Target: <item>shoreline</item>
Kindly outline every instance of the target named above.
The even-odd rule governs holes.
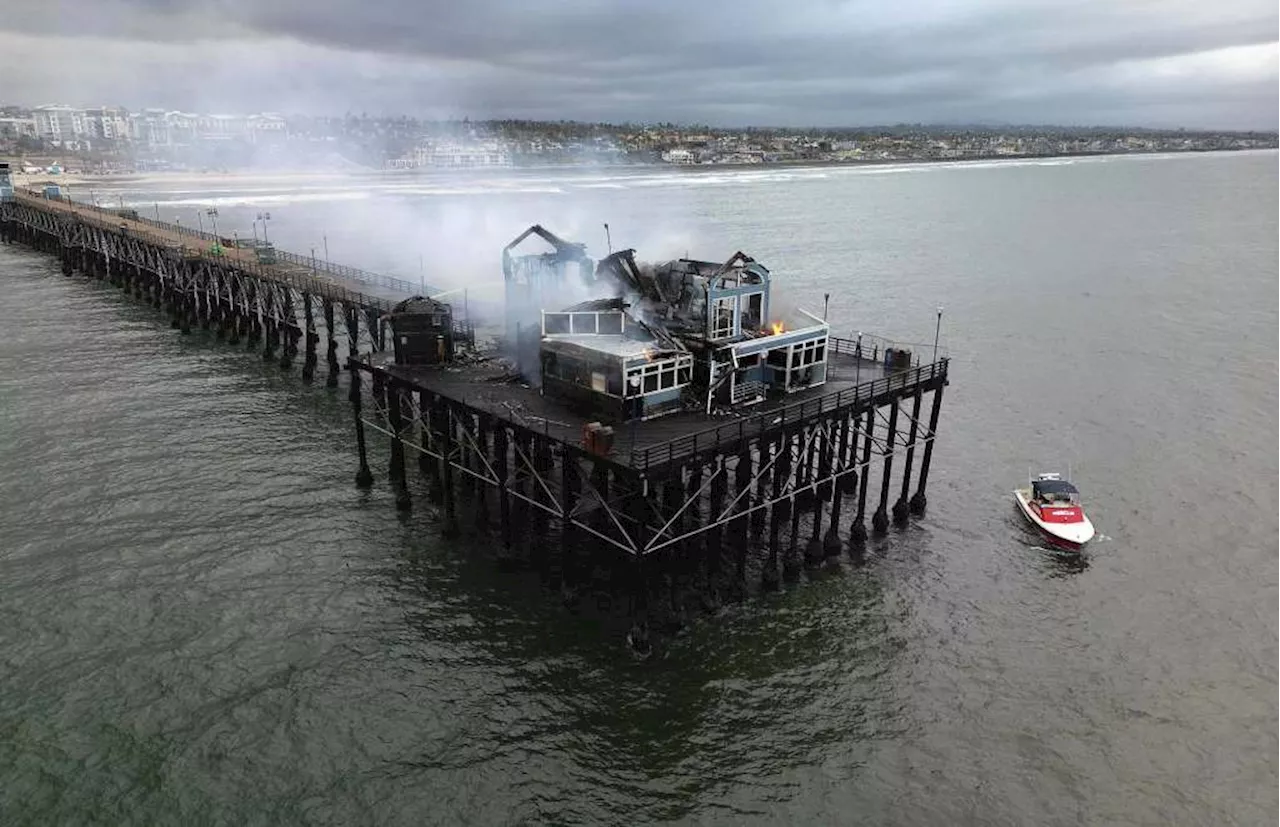
[[[48,182],[68,186],[92,184],[130,184],[152,181],[183,182],[223,182],[277,180],[323,180],[360,178],[409,180],[464,176],[484,177],[508,174],[594,172],[611,171],[645,173],[660,171],[694,175],[701,172],[801,170],[805,169],[866,168],[889,166],[944,165],[960,166],[973,163],[1042,161],[1117,157],[1186,156],[1260,153],[1280,151],[1275,147],[1197,150],[1141,150],[1129,152],[1057,153],[1034,155],[1009,155],[991,154],[961,158],[920,158],[852,160],[830,159],[802,159],[753,163],[672,164],[668,163],[560,164],[467,169],[425,168],[388,170],[371,169],[338,173],[306,170],[166,171],[103,173],[36,173],[12,172],[14,186],[27,187]]]

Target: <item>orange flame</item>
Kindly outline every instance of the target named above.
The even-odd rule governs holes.
[[[778,335],[784,332],[784,324],[781,322],[773,322],[771,325],[773,335]]]

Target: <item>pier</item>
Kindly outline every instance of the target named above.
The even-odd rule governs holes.
[[[542,314],[539,358],[522,351],[528,330],[492,350],[478,346],[472,321],[454,318],[452,306],[412,295],[413,284],[288,253],[229,245],[216,236],[27,190],[14,191],[0,202],[0,242],[25,244],[59,258],[63,272],[108,281],[164,312],[182,334],[201,328],[289,369],[301,361],[302,379],[346,388],[354,415],[359,487],[375,485],[369,441],[386,440],[386,478],[400,510],[415,508],[415,491],[438,510],[444,536],[474,533],[493,538],[497,564],[534,570],[573,607],[591,598],[623,608],[635,650],[650,651],[650,628],[678,626],[693,612],[775,589],[843,561],[859,564],[871,541],[923,513],[950,360],[944,350],[861,335],[856,339],[830,335],[825,318],[801,329],[768,328],[768,271],[741,253],[722,265],[683,260],[674,265],[685,282],[695,273],[719,285],[706,289],[706,330],[681,333],[693,348],[635,314],[634,301],[595,300]],[[624,252],[602,260],[596,271],[643,292],[651,275]],[[557,249],[529,265],[584,267],[581,249],[537,228]],[[618,375],[587,371],[584,388],[573,385],[568,358],[615,358]],[[641,328],[655,339],[640,352],[622,333]],[[685,387],[662,391],[659,369]],[[717,303],[730,301],[738,317],[721,316]],[[583,345],[585,324],[602,343]]]
[[[378,351],[386,345],[380,321],[394,303],[419,287],[408,282],[262,246],[242,247],[242,241],[142,217],[132,210],[111,210],[38,191],[16,189],[0,201],[0,243],[21,243],[59,258],[64,275],[80,274],[114,284],[169,315],[172,327],[186,334],[199,326],[230,343],[261,350],[264,361],[277,360],[285,370],[301,359],[303,380],[312,381],[320,372],[322,343],[325,384],[336,388],[345,360],[363,349]],[[463,341],[474,335],[464,320],[455,334]],[[339,357],[340,341],[346,341],[346,353]]]

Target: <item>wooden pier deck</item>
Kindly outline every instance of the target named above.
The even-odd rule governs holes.
[[[256,277],[303,289],[319,297],[356,304],[373,309],[388,310],[398,302],[421,290],[423,285],[274,249],[275,262],[260,263],[256,249],[225,244],[217,235],[192,228],[145,218],[122,215],[119,210],[112,210],[64,198],[51,198],[32,190],[15,190],[15,201],[113,233],[122,233],[168,249],[184,257],[216,260],[218,264],[253,273]],[[428,292],[439,292],[429,286]]]
[[[879,404],[908,393],[916,386],[946,381],[946,360],[890,372],[881,360],[857,355],[853,341],[830,337],[827,380],[825,384],[764,401],[728,414],[684,411],[648,420],[627,423],[616,427],[613,451],[603,459],[641,473],[719,452],[734,452],[743,441],[758,439],[799,422],[864,405]],[[412,367],[393,364],[389,354],[383,354],[369,365],[409,387],[424,388],[494,417],[537,432],[557,442],[581,445],[584,427],[599,417],[580,413],[554,397],[545,396],[495,356],[482,356],[469,363]]]

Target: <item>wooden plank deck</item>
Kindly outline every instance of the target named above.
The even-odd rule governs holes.
[[[520,380],[497,360],[492,359],[472,364],[408,367],[375,361],[374,365],[411,386],[430,390],[525,427],[540,431],[557,440],[580,446],[584,426],[598,418],[579,414],[558,399],[540,394],[537,389]],[[823,385],[776,398],[726,414],[709,415],[693,411],[674,413],[647,421],[625,423],[615,427],[614,449],[608,459],[631,467],[633,451],[656,447],[719,426],[727,425],[809,400],[815,400],[860,386],[867,386],[887,375],[882,363],[831,352],[828,361],[828,381]]]

